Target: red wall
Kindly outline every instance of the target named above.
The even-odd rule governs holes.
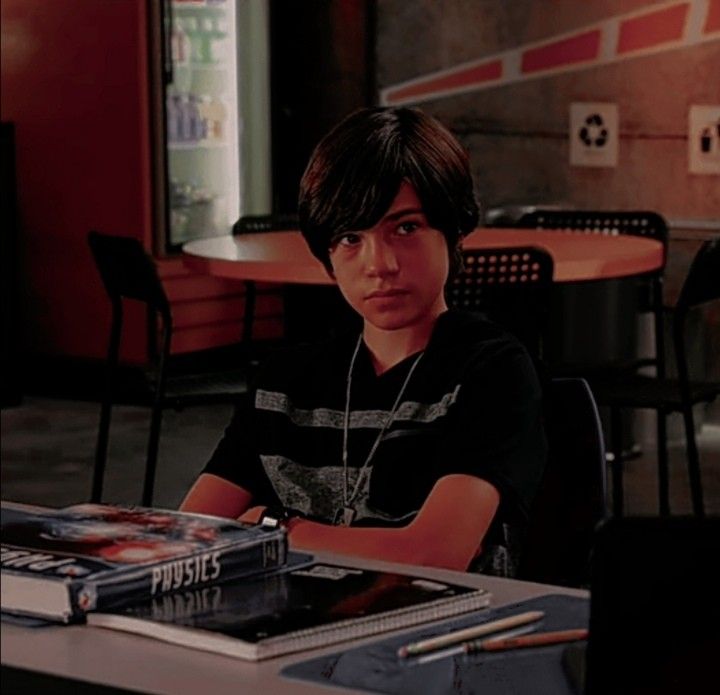
[[[21,277],[24,293],[22,312],[25,348],[31,353],[85,357],[103,357],[107,337],[108,305],[87,248],[86,235],[92,229],[150,239],[150,182],[147,103],[145,4],[140,0],[2,0],[2,119],[16,123],[16,141]],[[124,356],[132,361],[144,359],[141,312],[131,312],[129,319],[137,326]]]
[[[24,305],[20,308],[25,353],[31,356],[105,357],[110,315],[109,304],[90,256],[86,238],[90,229],[139,238],[148,250],[153,248],[152,150],[150,119],[147,3],[143,0],[2,0],[2,119],[16,123],[20,266]],[[172,352],[181,353],[238,342],[242,333],[243,283],[189,273],[179,258],[158,260],[159,271],[172,305],[176,327]],[[276,289],[262,288],[256,308],[255,338],[276,338],[282,336],[282,301]],[[126,310],[127,331],[122,353],[123,362],[136,363],[147,361],[144,311],[131,304]]]

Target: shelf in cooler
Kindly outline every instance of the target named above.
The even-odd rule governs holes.
[[[210,149],[221,149],[228,146],[227,142],[222,141],[220,142],[173,142],[168,143],[168,148],[173,151],[207,150]]]

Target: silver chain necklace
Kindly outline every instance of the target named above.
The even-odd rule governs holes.
[[[373,444],[367,457],[358,472],[358,476],[352,491],[348,496],[349,483],[348,478],[348,449],[350,406],[352,379],[355,364],[362,341],[362,334],[360,334],[350,362],[346,383],[346,392],[343,427],[342,459],[343,469],[343,506],[337,510],[334,520],[335,525],[349,526],[355,518],[357,511],[352,505],[356,499],[369,469],[370,464],[377,449],[385,433],[394,420],[398,407],[413,374],[425,351],[420,352],[413,363],[398,393],[394,403],[387,418]]]

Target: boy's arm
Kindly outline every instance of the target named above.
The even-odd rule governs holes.
[[[312,551],[328,551],[410,564],[432,566],[464,571],[479,552],[482,541],[498,508],[500,496],[496,488],[485,480],[467,474],[451,474],[438,480],[414,520],[404,528],[378,528],[333,526],[297,518],[291,519],[288,528],[291,545],[296,548]]]
[[[244,513],[250,506],[252,499],[252,494],[243,488],[215,475],[208,473],[202,473],[193,485],[180,505],[180,511],[207,514],[234,519]]]

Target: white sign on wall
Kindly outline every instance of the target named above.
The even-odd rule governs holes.
[[[689,172],[697,174],[720,174],[720,105],[692,105],[689,110],[688,127],[688,138]]]
[[[595,167],[617,167],[618,155],[618,104],[601,102],[576,102],[570,104],[569,132],[570,150],[570,164],[574,166]]]

